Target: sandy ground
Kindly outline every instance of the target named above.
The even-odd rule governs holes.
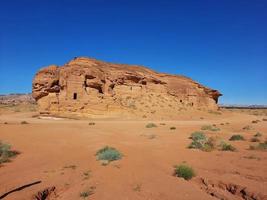
[[[21,152],[12,162],[0,165],[0,195],[20,186],[40,180],[41,183],[10,194],[3,199],[10,200],[26,200],[33,199],[34,194],[48,187],[56,186],[55,195],[49,199],[68,200],[82,199],[80,193],[90,188],[95,192],[87,199],[104,200],[178,200],[199,200],[220,199],[209,190],[215,190],[226,199],[244,199],[249,196],[255,196],[259,199],[266,199],[267,191],[267,151],[248,150],[249,146],[254,143],[249,141],[256,132],[262,132],[261,140],[265,141],[267,137],[267,121],[261,120],[266,117],[224,111],[222,115],[208,115],[170,121],[93,120],[96,125],[88,125],[92,120],[78,120],[42,118],[32,118],[33,113],[5,113],[0,116],[0,140],[11,144],[13,148]],[[215,132],[206,131],[206,135],[217,135],[232,144],[237,148],[238,152],[227,152],[215,150],[211,152],[206,152],[186,148],[190,143],[189,135],[194,131],[200,130],[201,126],[214,124],[222,130]],[[104,166],[96,160],[95,152],[106,145],[117,148],[124,155],[122,159]],[[189,181],[173,176],[173,166],[185,162],[196,171],[197,176]],[[240,134],[245,137],[246,141],[228,141],[229,137],[234,134]],[[232,191],[237,187],[245,188],[244,197],[234,195]],[[154,122],[159,127],[149,128],[145,127],[148,122]],[[218,184],[211,185],[207,188],[204,184],[205,180]],[[250,125],[253,129],[247,130],[242,129],[245,125]],[[261,122],[257,123],[250,122],[257,119]],[[24,120],[30,124],[19,124]],[[176,126],[176,130],[170,130],[171,126]],[[163,122],[167,125],[159,125]]]

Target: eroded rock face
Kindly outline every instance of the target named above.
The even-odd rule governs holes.
[[[62,115],[67,114],[73,114],[81,116],[122,116],[131,115],[144,117],[169,112],[178,112],[185,109],[202,109],[213,110],[218,108],[217,103],[218,99],[221,94],[216,90],[210,89],[186,77],[166,74],[158,73],[147,68],[140,66],[117,64],[108,63],[89,58],[79,57],[60,67],[54,65],[41,69],[36,75],[33,81],[32,93],[38,104],[41,113],[58,114]]]

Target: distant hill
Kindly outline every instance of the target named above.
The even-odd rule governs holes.
[[[233,108],[238,109],[267,109],[267,105],[247,105],[231,104],[220,104],[219,106],[220,108],[233,109]]]
[[[8,105],[12,104],[13,105],[22,104],[20,103],[29,104],[35,104],[35,100],[33,98],[31,93],[25,94],[12,93],[10,94],[4,95],[0,95],[0,104]]]

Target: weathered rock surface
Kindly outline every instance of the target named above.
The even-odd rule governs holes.
[[[68,63],[60,67],[54,65],[41,69],[36,75],[33,81],[32,92],[33,96],[37,102],[41,113],[64,115],[75,114],[75,115],[88,117],[93,116],[107,116],[111,117],[120,116],[133,116],[148,117],[152,115],[160,115],[163,113],[174,113],[182,110],[195,109],[200,109],[213,110],[218,108],[217,104],[220,93],[216,90],[210,89],[188,78],[181,76],[158,73],[147,68],[140,66],[108,63],[93,59],[83,57],[79,57],[72,60]]]

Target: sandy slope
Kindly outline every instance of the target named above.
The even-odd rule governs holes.
[[[222,115],[205,114],[204,119],[192,115],[185,120],[161,121],[153,121],[159,127],[149,129],[144,126],[150,121],[94,120],[97,125],[91,126],[87,125],[90,120],[70,120],[66,119],[58,120],[32,118],[32,113],[20,113],[4,114],[0,116],[0,140],[10,143],[17,150],[21,152],[16,158],[0,167],[0,195],[19,186],[39,180],[43,182],[8,195],[5,199],[29,200],[39,191],[52,186],[56,187],[56,199],[68,200],[80,199],[80,193],[91,187],[95,187],[94,192],[88,199],[106,200],[128,200],[149,199],[153,200],[194,199],[202,200],[215,199],[203,189],[203,185],[199,183],[201,178],[207,179],[215,182],[219,180],[222,185],[233,184],[247,187],[248,191],[254,195],[261,194],[261,200],[267,193],[267,152],[247,150],[250,144],[249,139],[258,131],[262,133],[262,141],[267,139],[267,121],[262,121],[256,124],[251,124],[252,120],[258,119],[262,120],[263,116],[256,116],[239,113],[226,112]],[[190,142],[188,138],[193,131],[199,130],[201,126],[207,124],[215,124],[222,130],[216,133],[207,132],[207,135],[217,134],[226,140],[234,133],[241,133],[247,141],[229,142],[237,148],[239,152],[225,152],[219,151],[205,152],[186,148]],[[124,156],[122,160],[111,163],[107,166],[103,166],[95,158],[96,151],[106,145],[113,146],[120,150]],[[173,176],[173,165],[185,162],[193,167],[197,173],[196,177],[189,181],[184,180]],[[229,199],[243,199],[222,189],[214,188]],[[245,125],[251,125],[254,129],[247,131],[241,130]],[[30,123],[23,125],[19,123],[24,119]],[[90,175],[88,179],[83,173],[89,171]],[[170,126],[175,126],[177,130],[170,130]],[[244,158],[253,155],[255,159]],[[151,134],[155,135],[154,139],[149,138]],[[219,125],[227,122],[231,123],[228,125]],[[75,170],[68,166],[75,165]],[[158,125],[163,122],[167,125]]]

